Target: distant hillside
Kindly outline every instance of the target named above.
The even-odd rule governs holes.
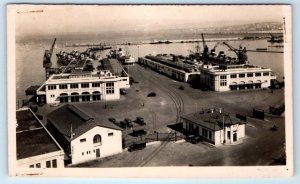
[[[203,29],[208,31],[210,30],[212,31],[223,32],[268,32],[281,32],[283,29],[283,23],[279,22],[264,22],[260,23],[255,23],[240,25],[229,26],[219,27],[211,27]]]

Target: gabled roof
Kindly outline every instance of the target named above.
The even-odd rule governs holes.
[[[96,119],[90,115],[86,112],[85,112],[74,105],[68,104],[65,105],[53,111],[47,115],[47,119],[49,120],[51,124],[55,126],[58,131],[66,137],[67,137],[70,142],[71,138],[71,129],[73,134],[73,139],[74,139],[88,131],[93,128],[97,126],[108,128],[110,129],[121,130],[119,127],[112,123],[108,121],[100,121]]]
[[[225,126],[229,126],[237,124],[242,124],[241,120],[238,119],[225,113],[222,113],[215,111],[212,113],[211,110],[204,110],[202,111],[185,115],[184,114],[181,118],[192,122],[206,128],[217,131],[223,129],[223,120]]]
[[[17,110],[16,115],[17,123],[16,134],[17,160],[24,159],[30,157],[36,156],[53,152],[58,151],[62,151],[61,147],[58,144],[42,124],[36,117],[30,109]]]

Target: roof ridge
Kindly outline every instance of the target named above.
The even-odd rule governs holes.
[[[93,119],[95,118],[86,112],[75,106],[70,104],[68,104],[67,108],[77,115],[85,121],[91,120],[95,120]]]

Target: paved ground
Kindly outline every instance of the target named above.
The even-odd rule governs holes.
[[[177,122],[177,116],[187,113],[192,113],[202,108],[213,107],[223,107],[227,112],[240,113],[251,115],[253,107],[267,111],[270,105],[282,104],[284,97],[284,90],[275,90],[271,94],[269,90],[257,89],[259,90],[222,92],[202,91],[199,89],[193,89],[189,84],[176,81],[139,65],[133,66],[128,66],[129,74],[139,83],[134,83],[128,91],[127,89],[127,95],[121,96],[121,100],[109,102],[98,102],[77,104],[75,105],[95,116],[107,120],[108,117],[113,117],[120,121],[126,118],[134,119],[138,116],[143,116],[147,124],[144,128],[151,134],[155,131],[162,132],[168,132],[172,131],[166,126]],[[252,119],[246,127],[246,136],[242,144],[212,148],[204,144],[193,145],[186,143],[181,143],[165,142],[158,144],[152,145],[143,150],[131,153],[125,151],[121,154],[108,158],[106,158],[80,166],[101,167],[159,166],[182,165],[264,165],[273,164],[272,158],[276,158],[282,153],[284,138],[284,117],[270,116],[266,118],[270,121],[260,122]],[[58,107],[50,107],[46,105],[38,110],[40,114],[44,114],[53,110]],[[279,125],[279,130],[275,132],[268,130],[274,124]],[[157,97],[147,97],[147,93],[156,92]],[[130,136],[126,135],[132,130],[124,130],[123,134],[126,139]],[[185,90],[178,90],[179,86],[184,86]],[[136,123],[134,128],[139,127]],[[104,108],[106,104],[109,108]]]

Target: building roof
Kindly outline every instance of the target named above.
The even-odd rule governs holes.
[[[183,63],[185,62],[179,60],[175,62],[176,61],[172,61],[167,58],[168,57],[162,56],[154,56],[148,55],[146,56],[145,57],[145,58],[150,59],[153,61],[166,65],[179,70],[182,70],[189,73],[194,71],[195,67],[196,66],[187,63]]]
[[[217,131],[223,129],[223,118],[224,120],[224,124],[225,126],[229,126],[237,124],[242,124],[244,123],[240,120],[228,114],[219,112],[214,110],[214,112],[213,113],[211,109],[207,110],[203,110],[199,112],[183,115],[181,118],[185,119],[199,125],[207,128],[213,130]]]
[[[62,150],[58,144],[53,138],[42,124],[36,117],[30,109],[24,109],[16,112],[17,122],[16,134],[17,160],[40,155]]]
[[[47,119],[50,120],[51,124],[55,126],[58,131],[66,137],[69,138],[71,137],[71,129],[73,134],[73,139],[74,139],[91,129],[97,126],[99,126],[111,129],[121,130],[119,127],[112,123],[108,121],[101,121],[91,116],[74,105],[68,104],[65,105],[53,111],[47,115]]]

